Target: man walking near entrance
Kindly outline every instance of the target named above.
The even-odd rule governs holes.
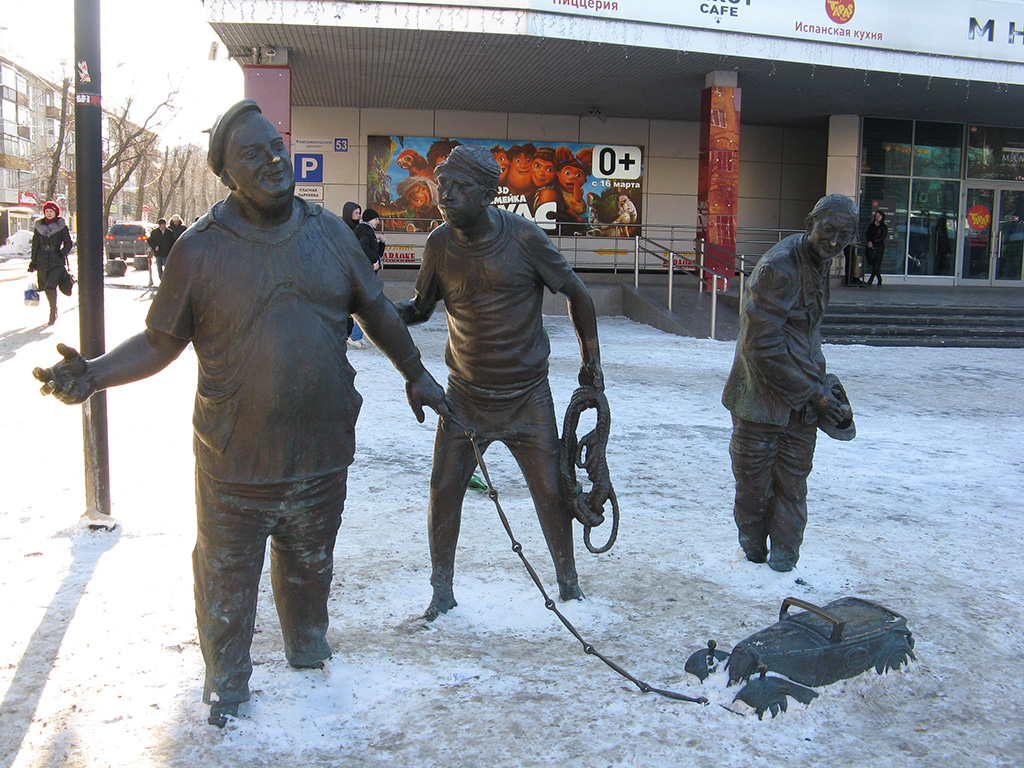
[[[744,298],[734,362],[721,401],[732,412],[733,428],[730,450],[736,485],[734,511],[741,546],[750,561],[769,564],[776,571],[791,571],[797,562],[807,519],[805,482],[811,470],[818,426],[845,429],[852,427],[852,410],[837,397],[839,389],[826,379],[826,364],[821,347],[821,322],[829,297],[829,266],[856,234],[857,208],[847,196],[833,194],[820,199],[806,220],[807,233],[790,236],[764,254],[751,275]]]

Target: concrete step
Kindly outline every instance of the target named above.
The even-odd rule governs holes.
[[[943,338],[937,337],[877,336],[869,336],[860,337],[852,335],[832,338],[823,337],[823,342],[829,344],[879,346],[890,347],[894,346],[915,347],[985,348],[1024,348],[1024,338],[969,339],[954,337]]]
[[[883,323],[847,323],[822,325],[822,336],[859,335],[896,335],[945,337],[954,336],[976,337],[991,336],[995,337],[1018,336],[1024,337],[1024,326],[999,324],[982,325],[964,324],[942,324],[932,325],[913,323]]]
[[[931,312],[907,313],[894,313],[887,311],[881,311],[874,313],[854,313],[840,310],[826,312],[822,326],[836,326],[866,324],[972,327],[1014,326],[1024,328],[1024,314],[987,313],[965,313],[961,310],[938,314]]]
[[[1024,307],[1011,306],[907,305],[886,306],[851,304],[830,307],[822,322],[822,338],[827,343],[882,345],[974,347],[1024,347]]]
[[[957,304],[913,305],[876,305],[834,302],[829,305],[826,317],[840,315],[862,315],[924,316],[942,317],[947,316],[987,316],[1024,319],[1024,306],[972,306]]]

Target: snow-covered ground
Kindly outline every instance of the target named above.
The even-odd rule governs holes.
[[[223,731],[209,726],[200,700],[202,668],[194,624],[190,554],[195,534],[190,416],[197,368],[190,350],[159,376],[108,393],[113,511],[120,524],[114,532],[92,532],[78,525],[84,506],[81,410],[39,396],[30,369],[55,362],[58,340],[77,346],[77,290],[52,329],[42,328],[47,308],[22,306],[24,261],[0,264],[0,359],[3,505],[0,509],[0,766],[175,766],[403,766],[574,766],[1012,766],[1024,764],[1024,607],[1024,409],[1024,351],[828,347],[829,368],[841,375],[856,411],[858,438],[849,444],[820,437],[809,492],[810,521],[799,567],[788,575],[746,562],[738,549],[731,515],[730,418],[718,400],[732,357],[732,343],[674,337],[620,318],[601,318],[600,329],[612,427],[608,458],[623,516],[617,545],[605,556],[577,549],[581,584],[589,599],[562,609],[595,647],[653,686],[700,694],[703,688],[682,671],[687,655],[713,637],[725,648],[772,622],[788,594],[820,604],[851,594],[874,600],[908,616],[919,659],[906,670],[878,677],[874,672],[825,688],[809,708],[795,702],[773,721],[642,693],[582,649],[548,610],[513,552],[485,493],[469,491],[454,585],[460,606],[431,625],[417,619],[430,597],[425,515],[433,426],[417,424],[406,405],[400,376],[376,349],[350,352],[364,402],[336,562],[329,637],[336,654],[323,671],[293,671],[284,660],[268,577],[264,579],[254,644],[253,699]],[[550,590],[555,580],[527,493],[509,453],[496,445],[486,457],[515,533]],[[579,353],[567,318],[548,318],[556,408],[564,410],[574,386]],[[141,328],[149,302],[139,290],[106,290],[108,347]],[[440,316],[412,331],[431,370],[442,379],[445,329]],[[728,703],[733,692],[711,685],[712,699]]]

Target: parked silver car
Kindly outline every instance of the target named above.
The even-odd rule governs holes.
[[[105,249],[108,260],[116,258],[131,259],[136,256],[145,256],[148,252],[148,246],[147,242],[148,232],[144,223],[139,222],[111,224],[105,239]]]

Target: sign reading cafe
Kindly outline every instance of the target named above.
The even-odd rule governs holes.
[[[480,144],[489,147],[502,171],[494,204],[533,221],[550,234],[568,236],[631,236],[642,222],[642,147],[569,143],[546,144],[522,141],[386,136],[368,136],[367,191],[369,205],[380,213],[386,231],[429,231],[441,223],[434,170],[459,144]]]

